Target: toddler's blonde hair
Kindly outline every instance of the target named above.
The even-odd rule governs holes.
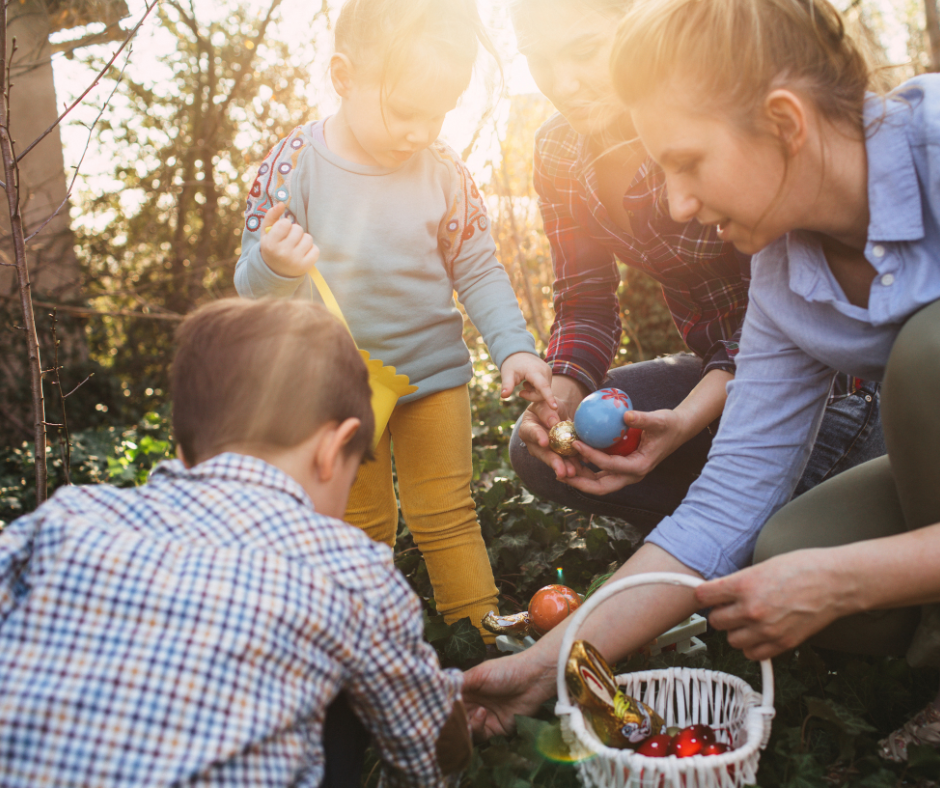
[[[335,50],[347,56],[355,68],[375,73],[380,84],[383,101],[401,77],[419,45],[429,47],[443,60],[459,66],[471,66],[475,63],[480,45],[499,63],[500,59],[480,17],[475,0],[347,0],[341,10],[335,29]],[[437,64],[429,64],[428,68],[435,68]]]

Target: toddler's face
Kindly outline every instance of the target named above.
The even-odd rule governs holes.
[[[400,167],[418,152],[432,144],[439,135],[446,113],[454,109],[460,97],[469,85],[472,67],[446,67],[434,59],[417,58],[405,70],[402,76],[383,99],[378,79],[362,77],[354,79],[349,93],[344,99],[344,113],[361,155],[361,163],[390,167]]]

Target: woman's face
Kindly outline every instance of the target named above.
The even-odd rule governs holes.
[[[561,3],[527,0],[513,10],[513,21],[521,53],[526,57],[530,71],[539,88],[579,134],[592,134],[604,131],[626,113],[614,90],[609,69],[610,54],[618,19],[576,2]]]
[[[687,109],[696,106],[693,90],[664,91],[632,108],[633,123],[648,152],[665,172],[670,214],[675,221],[685,223],[695,219],[706,225],[716,225],[721,240],[731,242],[743,253],[754,254],[796,226],[795,190],[791,186],[793,172],[788,172],[785,155],[778,140],[769,133],[749,132],[718,116]]]

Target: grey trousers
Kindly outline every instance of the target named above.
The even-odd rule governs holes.
[[[755,563],[786,552],[806,548],[835,546],[893,535],[940,522],[940,302],[935,302],[911,317],[900,332],[891,353],[881,389],[881,418],[888,453],[825,481],[784,506],[765,525],[758,539],[754,559]],[[840,619],[814,637],[811,642],[829,648],[857,653],[880,654],[905,654],[912,665],[940,666],[940,605],[927,605],[859,614]]]

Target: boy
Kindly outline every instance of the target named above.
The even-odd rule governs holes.
[[[423,642],[419,601],[393,566],[391,551],[342,521],[349,489],[374,434],[367,372],[348,333],[320,307],[300,301],[229,301],[211,303],[182,322],[172,371],[173,423],[181,459],[160,464],[144,487],[124,490],[101,486],[63,488],[37,511],[12,523],[0,537],[0,784],[7,786],[174,785],[319,786],[323,777],[323,720],[326,707],[342,689],[373,736],[391,784],[430,786],[465,767],[471,749],[457,672],[441,672],[432,649]]]

